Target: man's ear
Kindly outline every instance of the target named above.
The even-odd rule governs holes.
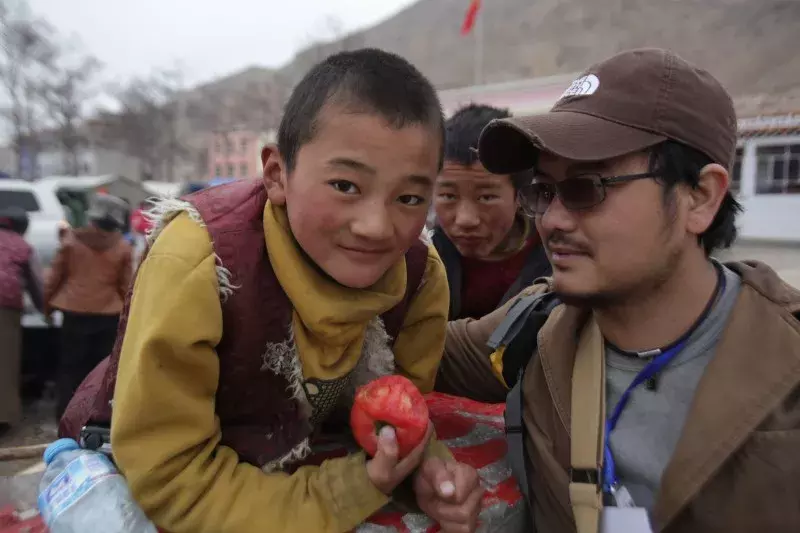
[[[707,165],[700,171],[697,187],[690,189],[689,194],[690,203],[687,220],[687,229],[691,234],[699,235],[705,232],[711,225],[729,189],[730,178],[726,169],[717,163]]]
[[[269,144],[264,146],[261,153],[262,169],[262,177],[270,202],[275,205],[285,205],[286,201],[286,196],[285,191],[288,176],[286,170],[285,163],[278,150],[277,145],[273,144]]]

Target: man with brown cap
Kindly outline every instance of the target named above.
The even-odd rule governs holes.
[[[721,264],[710,257],[714,250],[730,246],[736,235],[735,218],[741,208],[728,189],[736,138],[736,119],[730,96],[712,76],[665,50],[644,49],[624,52],[589,68],[545,115],[495,120],[483,132],[479,143],[480,161],[490,172],[506,174],[533,168],[535,178],[520,196],[533,215],[553,267],[553,277],[533,285],[506,306],[481,319],[451,322],[438,385],[442,391],[494,399],[508,393],[506,416],[510,465],[528,500],[535,530],[541,533],[574,531],[595,533],[620,513],[646,520],[655,532],[702,532],[800,531],[800,292],[788,286],[766,265],[755,262]]]

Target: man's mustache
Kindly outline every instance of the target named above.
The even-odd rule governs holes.
[[[590,250],[589,247],[582,243],[576,241],[568,236],[562,231],[556,230],[549,235],[546,241],[546,245],[548,249],[555,248],[565,248],[576,251],[577,253],[590,254]]]

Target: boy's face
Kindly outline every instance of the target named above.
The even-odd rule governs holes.
[[[517,211],[516,194],[509,175],[492,175],[477,164],[470,167],[446,161],[444,170],[437,179],[434,204],[438,223],[463,257],[490,259],[499,245],[504,241],[513,227]]]
[[[398,129],[392,127],[379,115],[349,112],[337,107],[326,107],[319,115],[312,140],[302,145],[297,154],[294,171],[288,176],[283,159],[274,147],[264,148],[264,177],[271,202],[276,205],[285,205],[293,235],[306,254],[328,275],[343,285],[355,288],[366,288],[378,281],[405,253],[418,238],[424,226],[431,200],[433,183],[438,171],[441,141],[434,128],[421,125],[411,125]]]

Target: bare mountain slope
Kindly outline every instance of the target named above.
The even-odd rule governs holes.
[[[484,0],[480,15],[484,25],[484,83],[580,71],[588,65],[624,49],[647,46],[670,48],[691,61],[714,72],[734,94],[782,93],[800,85],[800,0]],[[280,71],[288,80],[295,81],[326,52],[333,52],[345,47],[372,46],[394,51],[413,62],[441,88],[472,85],[475,36],[459,35],[460,25],[469,0],[422,0],[380,24],[323,47],[303,51]]]
[[[800,0],[484,0],[480,15],[484,28],[483,83],[579,72],[589,65],[624,49],[649,46],[670,48],[687,59],[712,71],[740,101],[738,106],[744,114],[800,111]],[[377,47],[396,52],[412,61],[441,89],[473,85],[475,35],[460,36],[460,26],[469,0],[421,0],[385,21],[337,41],[315,45],[298,53],[292,62],[277,70],[252,67],[196,88],[188,97],[215,111],[210,118],[201,113],[203,120],[194,120],[198,130],[214,129],[210,124],[246,124],[259,129],[276,125],[287,90],[316,62],[332,52],[366,46]],[[224,106],[227,118],[217,116]]]

